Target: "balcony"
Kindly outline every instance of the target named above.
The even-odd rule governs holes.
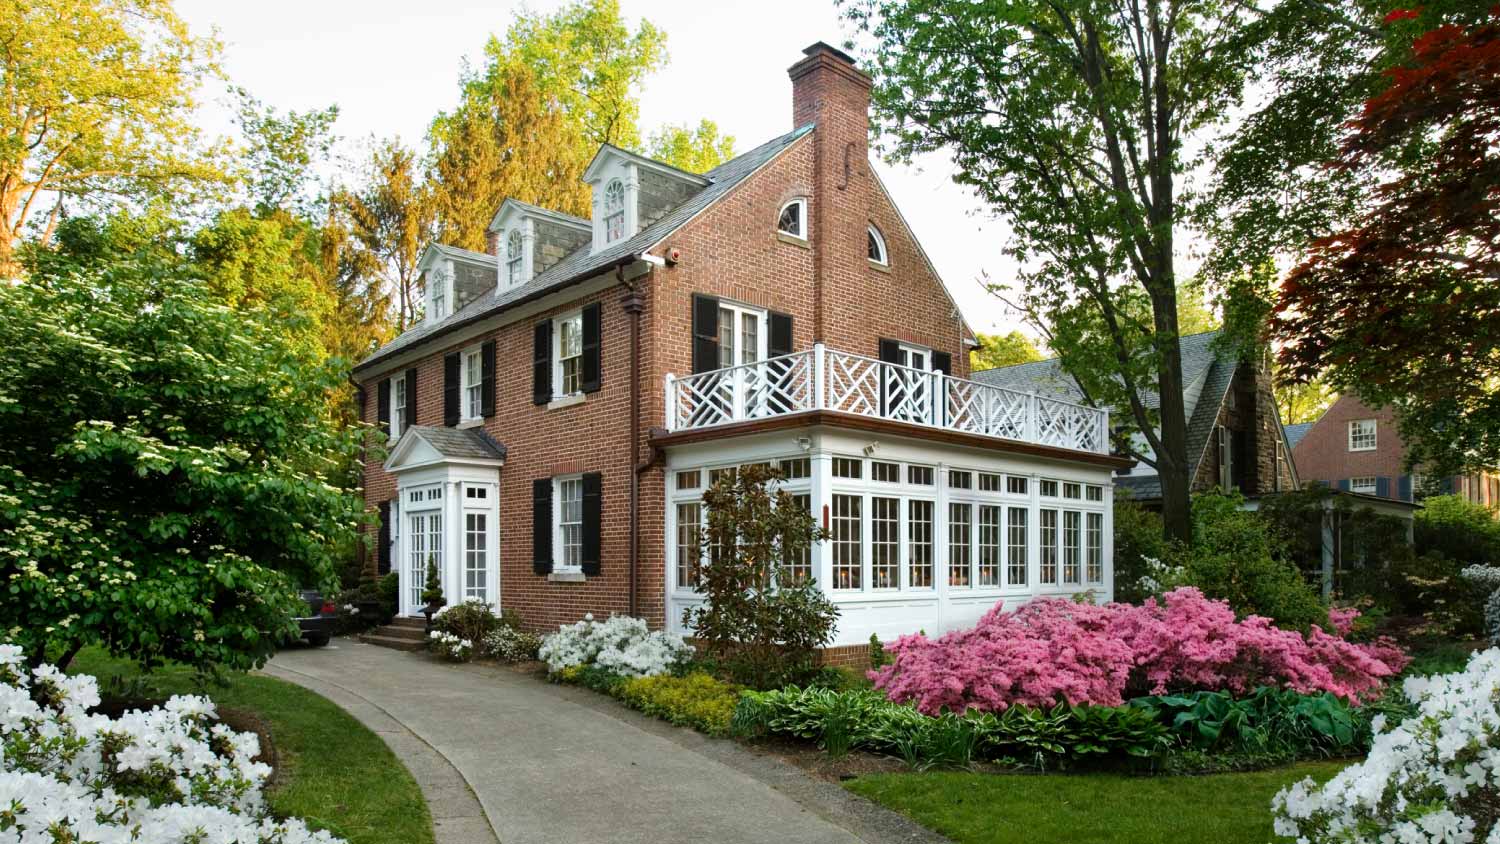
[[[666,375],[666,427],[673,432],[703,429],[812,411],[839,412],[933,428],[1097,454],[1109,453],[1107,411],[989,385],[826,348],[818,343],[811,350],[682,377]]]

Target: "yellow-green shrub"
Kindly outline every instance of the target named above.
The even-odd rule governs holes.
[[[740,693],[740,687],[722,681],[702,672],[695,672],[681,677],[667,675],[626,679],[615,688],[614,694],[629,706],[650,715],[715,736],[726,734]]]

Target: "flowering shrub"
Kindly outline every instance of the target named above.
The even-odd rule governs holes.
[[[508,626],[503,626],[484,637],[480,644],[481,653],[485,656],[504,662],[519,662],[537,659],[541,641],[536,635]]]
[[[663,674],[692,654],[692,648],[677,634],[664,631],[649,631],[644,620],[626,616],[613,616],[601,623],[594,621],[592,614],[587,614],[583,620],[574,624],[561,626],[558,632],[545,636],[538,653],[552,673],[573,666],[594,666],[626,677],[639,677]]]
[[[27,671],[20,647],[0,644],[0,830],[0,840],[45,844],[77,841],[188,844],[210,840],[224,844],[331,844],[338,841],[326,832],[310,832],[300,820],[278,821],[267,816],[261,791],[271,768],[253,760],[259,751],[257,736],[214,723],[214,705],[204,697],[174,696],[163,708],[129,712],[116,719],[87,713],[99,700],[97,682],[89,676],[67,677],[48,664]]]
[[[1490,592],[1484,606],[1484,627],[1485,633],[1492,643],[1500,643],[1500,566],[1480,565],[1471,565],[1462,570],[1461,575],[1464,579]]]
[[[1408,678],[1402,692],[1416,707],[1416,714],[1387,730],[1383,715],[1375,717],[1373,744],[1366,761],[1343,770],[1320,789],[1310,778],[1281,791],[1273,800],[1276,833],[1312,844],[1364,841],[1435,842],[1500,842],[1500,826],[1495,823],[1500,802],[1500,650],[1493,649],[1474,655],[1464,670],[1452,674]]]
[[[431,651],[440,657],[449,661],[458,662],[467,662],[471,660],[473,655],[473,644],[471,640],[461,638],[455,634],[443,632],[439,630],[434,630],[429,633],[428,646]]]
[[[1333,635],[1314,625],[1306,635],[1275,627],[1268,619],[1253,615],[1239,622],[1226,602],[1208,600],[1196,589],[1185,586],[1138,606],[1115,603],[1096,607],[1057,599],[1039,599],[1007,613],[999,603],[972,628],[931,639],[922,634],[903,636],[887,648],[893,663],[868,675],[891,700],[913,702],[924,713],[1002,710],[1014,704],[1048,706],[1058,702],[1118,706],[1129,692],[1153,693],[1199,689],[1244,693],[1258,686],[1283,687],[1306,693],[1331,692],[1354,702],[1378,695],[1384,680],[1400,671],[1408,659],[1387,640],[1355,645],[1342,637],[1358,612],[1352,610],[1330,613]]]

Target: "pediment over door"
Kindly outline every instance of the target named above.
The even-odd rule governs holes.
[[[401,436],[383,466],[388,473],[397,474],[413,470],[445,465],[449,466],[502,467],[506,456],[505,446],[497,442],[480,428],[459,429],[443,427],[418,425],[409,427]]]

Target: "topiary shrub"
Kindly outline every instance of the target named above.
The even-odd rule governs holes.
[[[501,620],[493,612],[487,604],[481,601],[471,600],[443,608],[433,619],[432,630],[452,634],[471,643],[480,643],[492,632],[501,626]]]

